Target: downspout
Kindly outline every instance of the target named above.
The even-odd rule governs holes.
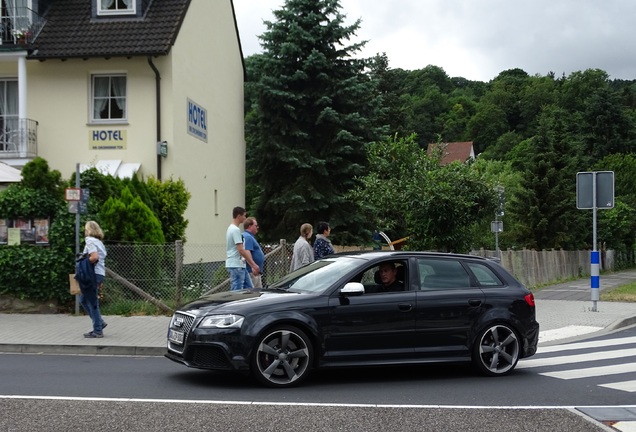
[[[156,143],[155,150],[157,154],[157,180],[161,181],[161,157],[158,146],[161,141],[161,98],[160,83],[161,77],[159,71],[152,61],[151,56],[147,56],[148,62],[155,74],[156,94],[156,126],[157,130]]]

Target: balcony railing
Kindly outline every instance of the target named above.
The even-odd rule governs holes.
[[[30,45],[34,41],[45,22],[43,18],[31,9],[24,7],[6,7],[6,15],[0,17],[0,49],[12,48],[26,45]]]
[[[37,155],[37,145],[38,141],[37,130],[38,122],[31,119],[26,119],[8,118],[4,117],[4,127],[0,129],[0,159],[29,158],[35,158]]]

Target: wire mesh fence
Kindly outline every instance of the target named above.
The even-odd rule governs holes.
[[[179,306],[209,293],[229,290],[229,276],[225,266],[226,245],[184,244],[178,241],[173,244],[153,245],[145,244],[123,245],[108,245],[107,274],[102,291],[100,305],[104,314],[159,313],[170,313]],[[262,279],[264,284],[271,284],[279,280],[289,272],[293,245],[281,240],[279,244],[262,244],[265,254],[265,261]]]
[[[123,245],[108,245],[107,274],[100,297],[102,313],[122,315],[141,314],[170,314],[177,308],[206,294],[229,290],[229,276],[225,266],[226,244],[186,244],[178,241],[173,244],[153,245],[145,244]],[[589,251],[571,251],[553,250],[543,251],[521,250],[517,251],[499,251],[500,262],[523,283],[531,287],[574,277],[590,275]],[[289,273],[293,244],[281,239],[278,244],[261,244],[266,255],[262,278],[264,286],[273,284]],[[613,251],[605,251],[601,270],[612,270]],[[497,253],[483,249],[471,252],[476,255],[494,257]],[[365,247],[336,247],[336,252],[356,250],[365,250]]]

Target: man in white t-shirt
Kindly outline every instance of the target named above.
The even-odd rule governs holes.
[[[242,234],[239,225],[244,222],[247,216],[246,210],[242,207],[235,207],[233,210],[233,219],[226,232],[226,258],[225,265],[230,275],[230,290],[238,290],[246,288],[254,288],[246,268],[246,261],[252,270],[252,274],[258,275],[260,272],[259,266],[255,263],[251,256],[244,248]]]

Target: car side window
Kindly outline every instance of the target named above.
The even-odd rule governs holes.
[[[504,284],[501,280],[488,266],[478,263],[468,263],[468,266],[475,276],[481,286],[503,286]]]
[[[429,291],[438,290],[463,289],[470,288],[471,284],[469,275],[458,260],[422,258],[418,260],[418,267],[420,278],[420,289]]]
[[[392,261],[376,265],[368,269],[356,278],[365,286],[365,294],[368,294],[404,291],[406,286],[406,264],[402,261]],[[383,267],[389,274],[394,274],[395,276],[388,276],[383,280],[381,275]],[[392,267],[395,269],[393,273]]]

